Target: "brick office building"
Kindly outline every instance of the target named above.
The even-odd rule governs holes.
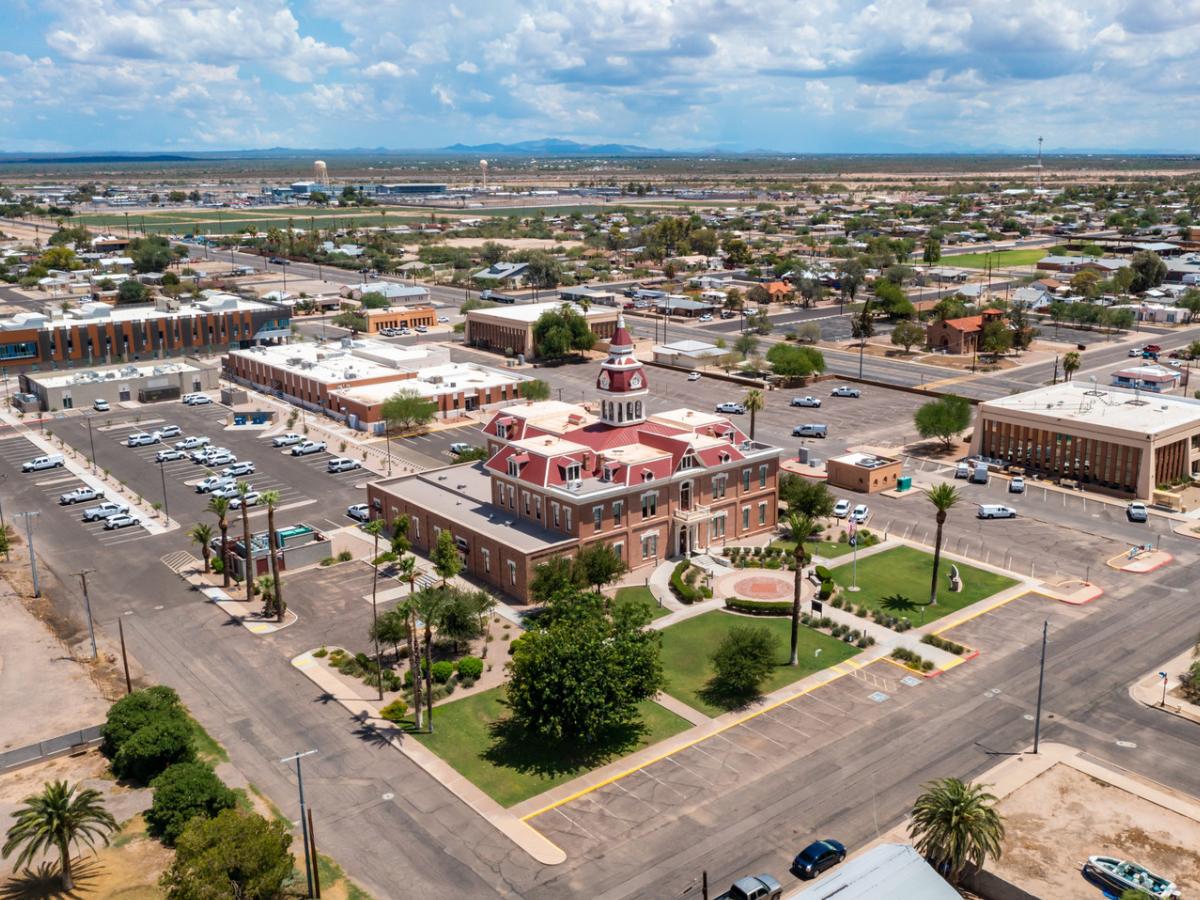
[[[367,487],[372,512],[390,524],[401,514],[410,517],[409,536],[417,548],[428,552],[442,529],[451,531],[470,574],[521,600],[528,600],[528,586],[537,563],[598,541],[611,545],[631,569],[652,566],[666,558],[689,555],[776,528],[779,449],[751,440],[726,417],[684,408],[649,414],[649,388],[645,370],[632,354],[632,338],[619,320],[608,358],[600,365],[596,386],[598,416],[582,406],[555,401],[513,405],[497,412],[483,429],[491,457],[484,463],[449,467],[372,483]]]
[[[511,350],[514,355],[535,356],[534,324],[544,312],[560,310],[566,304],[558,301],[493,307],[471,310],[467,313],[464,338],[468,345],[500,352]],[[581,306],[571,305],[574,311],[584,316],[592,332],[601,340],[610,339],[616,327],[617,309],[608,306],[594,305],[585,310]]]

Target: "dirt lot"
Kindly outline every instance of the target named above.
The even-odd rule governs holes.
[[[1007,834],[1001,860],[988,869],[1037,896],[1059,900],[1078,898],[1097,899],[1101,893],[1080,875],[1081,864],[1091,855],[1108,855],[1131,860],[1175,881],[1185,898],[1200,893],[1200,823],[1065,765],[1055,765],[1002,800],[998,806],[1006,818]]]

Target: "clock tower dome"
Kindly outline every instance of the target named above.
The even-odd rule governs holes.
[[[643,423],[646,417],[646,400],[648,396],[648,386],[643,365],[633,355],[633,340],[625,326],[623,314],[619,314],[616,329],[610,341],[609,357],[601,364],[601,372],[597,379],[600,407],[600,419],[606,424],[616,426]]]

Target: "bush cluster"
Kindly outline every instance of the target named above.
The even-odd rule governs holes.
[[[1196,661],[1184,672],[1180,675],[1181,691],[1185,699],[1191,702],[1200,702],[1200,661]]]
[[[933,634],[928,634],[921,638],[921,642],[957,655],[961,655],[967,650],[964,646],[953,641],[945,639]]]
[[[698,567],[692,566],[689,561],[683,560],[673,569],[670,580],[670,588],[682,603],[691,604],[712,596],[711,589],[697,583],[703,573]]]
[[[922,657],[918,654],[905,648],[897,647],[890,653],[891,657],[902,662],[908,667],[919,672],[929,672],[933,670],[934,666],[933,662]]]
[[[153,795],[151,808],[144,814],[149,833],[160,838],[168,846],[173,846],[186,825],[196,816],[214,817],[225,809],[234,808],[237,799],[235,792],[228,788],[209,766],[200,762],[182,762],[169,767],[152,781]]]
[[[725,599],[725,608],[752,615],[777,616],[790,616],[793,604],[788,601],[762,601],[750,600],[734,597],[730,597]]]
[[[856,546],[860,549],[866,548],[880,543],[881,539],[879,535],[865,528],[859,528],[856,533]],[[839,535],[838,542],[842,544],[849,544],[849,535],[847,531],[842,531]]]
[[[740,568],[762,568],[778,570],[794,570],[793,558],[790,553],[782,547],[774,546],[767,547],[727,547],[724,552],[730,559],[733,564]]]
[[[195,760],[195,753],[192,743],[192,725],[175,691],[165,686],[157,686],[129,694],[111,707],[101,730],[103,752],[112,760],[112,770],[117,777],[145,784],[173,764]]]

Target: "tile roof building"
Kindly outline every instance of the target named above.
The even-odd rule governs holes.
[[[611,545],[632,570],[672,557],[688,555],[776,527],[779,449],[751,440],[725,416],[684,408],[657,413],[649,412],[650,384],[642,364],[633,355],[633,340],[619,319],[608,356],[599,366],[592,408],[556,401],[511,405],[497,412],[482,429],[490,456],[484,463],[457,466],[373,483],[368,487],[371,508],[391,526],[399,515],[410,517],[409,537],[419,549],[429,550],[440,531],[450,529],[464,559],[466,572],[521,600],[528,600],[528,587],[537,563],[599,541]]]
[[[995,309],[986,309],[977,315],[943,320],[933,319],[926,326],[926,343],[930,348],[943,350],[953,354],[964,354],[971,353],[978,349],[978,342],[985,326],[991,322],[1003,320],[1003,312]]]

